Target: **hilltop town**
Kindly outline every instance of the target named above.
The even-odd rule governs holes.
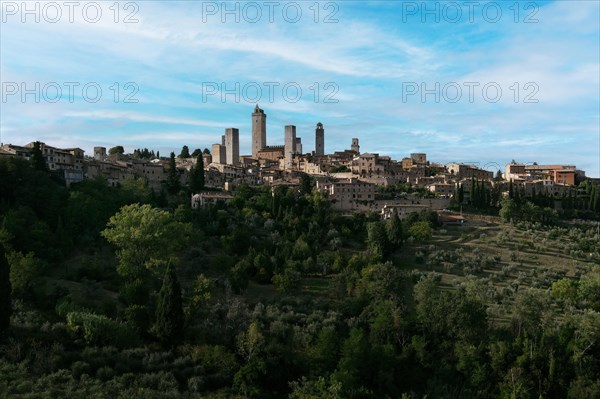
[[[252,154],[240,156],[240,136],[238,128],[227,128],[219,143],[212,144],[212,151],[206,149],[201,153],[204,165],[206,192],[193,193],[192,205],[196,207],[220,200],[229,201],[233,190],[240,184],[276,186],[282,184],[290,186],[300,185],[301,176],[305,174],[313,177],[317,189],[328,196],[333,209],[345,211],[378,211],[385,217],[394,207],[402,218],[412,212],[427,208],[438,210],[446,209],[450,204],[470,204],[474,183],[486,189],[491,197],[486,200],[496,205],[511,189],[525,197],[545,196],[553,199],[554,207],[560,208],[567,198],[577,197],[576,185],[586,179],[585,172],[574,165],[526,165],[513,161],[505,166],[505,170],[494,172],[464,163],[450,163],[445,165],[427,160],[426,153],[412,153],[400,160],[376,153],[360,153],[359,138],[353,138],[349,149],[330,153],[325,150],[325,126],[320,122],[315,125],[315,150],[306,151],[294,125],[285,126],[284,145],[274,146],[267,145],[267,114],[257,104],[252,113]],[[86,179],[104,178],[113,187],[128,179],[143,178],[154,191],[160,191],[167,177],[170,166],[169,159],[153,152],[137,150],[132,154],[125,154],[121,146],[114,147],[107,153],[107,147],[95,147],[93,156],[86,156],[81,148],[57,148],[41,142],[40,147],[48,169],[60,175],[68,186]],[[181,184],[188,184],[191,169],[196,165],[200,151],[190,154],[186,147],[186,155],[183,151],[175,162]],[[4,144],[0,150],[0,156],[30,158],[34,143],[23,145]]]
[[[461,163],[437,164],[418,152],[396,161],[385,155],[361,152],[357,137],[346,151],[327,153],[325,124],[315,124],[316,149],[307,151],[294,125],[285,126],[285,146],[268,146],[266,113],[257,106],[252,114],[252,153],[241,156],[239,129],[227,128],[221,142],[203,150],[184,148],[165,157],[144,147],[127,154],[122,146],[96,147],[92,157],[79,148],[57,148],[41,142],[1,146],[0,170],[0,397],[196,399],[405,398],[444,397],[450,391],[462,398],[593,398],[600,385],[598,332],[600,323],[600,186],[573,165],[525,165],[510,161],[503,173]]]

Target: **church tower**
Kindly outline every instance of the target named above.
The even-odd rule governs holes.
[[[357,138],[353,138],[352,141],[351,150],[357,153],[358,154],[360,154],[360,150],[359,139]]]
[[[257,104],[252,115],[252,155],[255,159],[259,151],[266,147],[266,118],[267,116],[262,109],[261,110]]]

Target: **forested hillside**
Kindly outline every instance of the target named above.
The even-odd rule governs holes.
[[[110,187],[102,180],[85,181],[67,189],[56,176],[21,159],[3,158],[0,162],[0,398],[255,398],[326,399],[347,398],[582,398],[600,398],[600,237],[597,224],[541,218],[537,221],[523,217],[527,204],[503,217],[483,217],[461,226],[438,226],[436,213],[425,211],[401,221],[395,213],[385,222],[376,214],[345,215],[331,211],[329,203],[305,175],[299,187],[237,187],[232,201],[191,210],[189,188],[155,193],[141,180],[123,182],[119,187]]]

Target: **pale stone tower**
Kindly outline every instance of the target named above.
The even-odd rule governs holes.
[[[352,141],[351,150],[356,152],[356,153],[360,154],[359,138],[353,138]]]
[[[266,147],[266,118],[267,116],[262,109],[260,109],[257,104],[252,115],[252,155],[255,159],[259,151]]]
[[[226,161],[228,165],[237,166],[239,162],[239,130],[236,128],[227,128],[225,132]]]
[[[213,144],[212,146],[212,150],[213,162],[220,164],[225,164],[226,162],[226,150],[224,145],[218,144]]]
[[[324,130],[323,125],[320,121],[316,126],[315,137],[315,155],[318,156],[323,156],[324,154]]]
[[[291,169],[293,165],[293,155],[296,151],[296,126],[292,125],[285,125],[285,144],[284,148],[285,164],[285,169]]]

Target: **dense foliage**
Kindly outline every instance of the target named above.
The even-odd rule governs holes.
[[[84,182],[67,189],[47,171],[37,170],[25,160],[0,158],[0,242],[10,269],[8,280],[0,262],[0,312],[6,312],[7,281],[12,287],[10,326],[0,334],[0,397],[21,398],[426,398],[600,398],[600,237],[593,226],[560,225],[551,227],[521,209],[504,217],[515,222],[474,251],[440,249],[430,243],[453,239],[432,212],[414,213],[401,221],[395,212],[384,222],[375,214],[343,215],[330,210],[329,203],[306,176],[299,187],[238,187],[231,204],[220,203],[196,210],[190,209],[188,191],[171,181],[168,197],[160,199],[143,181],[127,181],[113,188],[101,180]],[[562,244],[551,253],[573,260],[575,275],[545,273],[542,263],[525,275],[516,274],[524,258],[549,249],[542,244],[551,240]],[[496,248],[511,247],[509,258],[488,252],[493,242]],[[506,232],[539,239],[533,248]],[[447,278],[458,267],[465,278],[450,285]]]

